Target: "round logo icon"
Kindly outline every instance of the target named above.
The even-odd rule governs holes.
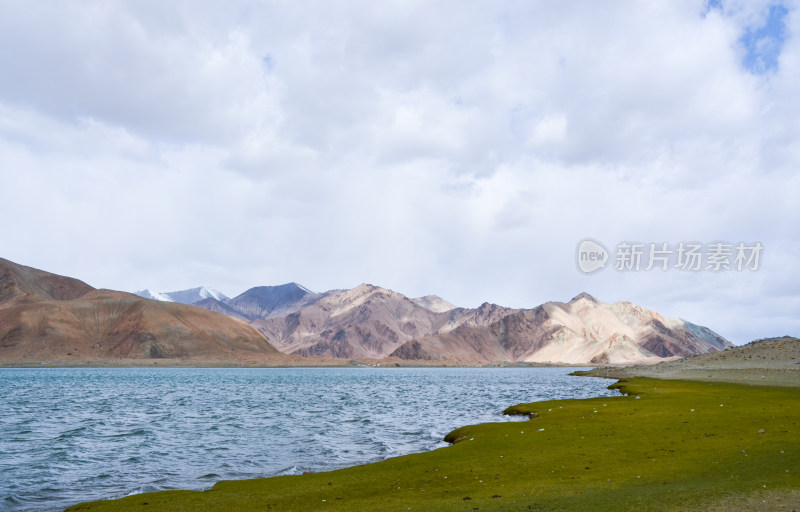
[[[605,268],[609,255],[607,249],[600,243],[590,239],[585,239],[578,244],[577,253],[577,264],[582,273],[592,273],[601,269]]]

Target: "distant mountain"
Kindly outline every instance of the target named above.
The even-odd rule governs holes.
[[[212,288],[204,287],[191,288],[193,289],[170,292],[154,292],[148,289],[136,292],[138,296],[149,299],[167,302],[175,302],[190,305],[208,298],[212,298],[221,301],[225,301],[229,298],[222,293]]]
[[[291,314],[299,308],[320,297],[299,284],[293,282],[277,286],[262,286],[249,289],[235,298],[224,301],[226,305],[241,315],[250,320],[270,318],[276,316]]]
[[[191,304],[194,306],[218,313],[248,321],[250,320],[245,316],[226,304],[225,302],[212,298],[208,298]]]
[[[440,332],[448,332],[460,325],[485,325],[513,311],[499,306],[486,304],[478,309],[457,308],[436,296],[430,296],[413,300],[399,293],[364,283],[350,290],[334,290],[323,293],[315,293],[295,282],[277,286],[263,286],[252,288],[232,299],[225,301],[206,299],[193,305],[231,316],[246,319],[284,353],[327,356],[341,358],[384,358],[406,341]]]
[[[201,296],[194,306],[246,321],[284,354],[341,358],[373,358],[396,357],[408,360],[456,360],[476,364],[496,362],[541,362],[583,364],[650,364],[669,359],[724,350],[733,345],[709,329],[680,319],[668,318],[630,302],[606,304],[583,292],[567,303],[549,302],[532,309],[514,309],[486,303],[476,308],[459,308],[435,295],[411,298],[394,291],[365,283],[351,289],[316,293],[294,282],[282,285],[254,287],[231,299],[205,287],[159,295],[146,290],[139,293],[159,300],[186,301]]]
[[[397,292],[367,284],[363,284],[349,290],[337,290],[323,294],[287,315],[274,315],[269,318],[254,320],[252,325],[274,342],[276,347],[283,352],[307,355],[322,355],[343,358],[381,358],[387,356],[407,341],[437,333],[448,332],[462,324],[485,325],[502,317],[515,310],[487,304],[475,310],[457,308],[440,314],[420,306],[411,299]]]
[[[290,353],[352,358],[363,357],[383,358],[405,341],[432,330],[433,313],[416,305],[409,299],[395,292],[364,284],[350,290],[332,292],[285,316],[256,320],[252,325],[266,336],[273,335],[279,350]]]
[[[567,303],[549,302],[531,310],[517,310],[488,325],[473,325],[463,324],[449,332],[409,341],[390,354],[405,359],[456,359],[476,363],[499,361],[549,362],[584,364],[608,364],[653,363],[664,359],[720,351],[732,346],[730,342],[706,328],[678,319],[664,317],[630,302],[604,304],[584,292]]]
[[[458,308],[434,295],[412,299],[393,291],[365,283],[349,290],[336,290],[317,294],[293,282],[283,285],[252,288],[233,299],[222,301],[209,298],[194,305],[246,320],[284,353],[341,358],[381,358],[392,356],[408,360],[459,360],[470,363],[509,362],[523,361],[586,364],[605,364],[653,363],[666,359],[721,350],[732,345],[709,329],[678,319],[667,318],[629,302],[603,304],[584,292],[567,303],[549,302],[533,309],[513,309],[486,303],[477,308]]]
[[[410,299],[416,304],[424,308],[437,313],[449,311],[455,309],[456,306],[435,295],[428,295],[426,296]]]
[[[265,338],[245,322],[198,308],[176,303],[147,300],[132,294],[108,290],[97,290],[79,280],[53,274],[0,259],[0,363],[92,361],[107,362],[122,359],[135,360],[165,358],[193,361],[265,361],[281,355]]]

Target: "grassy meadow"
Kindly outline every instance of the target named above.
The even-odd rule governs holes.
[[[506,412],[531,416],[530,421],[483,424],[459,428],[446,437],[454,445],[426,453],[415,454],[331,472],[240,481],[223,481],[206,491],[168,491],[75,505],[68,511],[191,511],[204,510],[347,511],[370,510],[390,511],[557,510],[607,511],[618,510],[800,510],[800,389],[789,387],[751,386],[747,384],[632,378],[614,384],[625,396],[575,400],[546,401],[509,407]]]

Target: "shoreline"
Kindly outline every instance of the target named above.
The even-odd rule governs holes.
[[[534,402],[510,407],[507,411],[530,416],[527,422],[473,424],[454,430],[445,437],[456,442],[447,447],[328,472],[250,480],[220,481],[207,491],[167,491],[135,495],[119,499],[78,504],[68,509],[105,511],[210,509],[351,510],[463,510],[468,503],[469,508],[515,510],[532,504],[554,510],[606,510],[610,509],[683,510],[694,502],[699,510],[749,509],[769,491],[773,502],[796,507],[800,485],[793,463],[800,457],[800,447],[793,437],[800,428],[800,394],[783,387],[748,386],[740,384],[635,377],[612,384],[623,396]]]
[[[800,370],[786,369],[730,368],[716,369],[696,368],[685,369],[673,372],[645,371],[632,371],[622,368],[613,369],[607,368],[597,368],[587,371],[576,371],[570,375],[614,379],[625,379],[635,377],[648,377],[669,380],[691,380],[705,382],[722,382],[764,386],[800,387]]]
[[[98,361],[1,363],[0,369],[24,368],[28,369],[45,368],[265,368],[418,368],[582,368],[593,367],[589,364],[548,363],[503,362],[480,364],[473,364],[457,361],[408,361],[404,362],[379,360],[352,360],[342,359],[340,363],[327,361],[318,363],[299,362],[267,364],[263,363],[242,363],[219,361],[194,361],[190,362],[179,360],[133,361],[114,362]]]
[[[480,508],[517,510],[531,504],[528,489],[538,486],[535,505],[556,510],[606,510],[626,503],[625,509],[670,511],[670,499],[675,509],[686,510],[686,505],[716,497],[697,510],[760,509],[764,477],[771,472],[770,497],[800,510],[800,480],[788,466],[785,474],[773,470],[787,459],[800,460],[800,444],[795,441],[800,430],[800,395],[791,387],[800,387],[799,343],[797,339],[780,339],[726,352],[651,365],[582,367],[569,375],[611,379],[624,396],[550,401],[513,405],[503,412],[529,417],[527,421],[509,423],[486,423],[458,428],[445,436],[447,447],[328,472],[252,480],[221,481],[205,491],[170,491],[137,495],[115,500],[85,503],[67,510],[145,510],[135,503],[140,498],[165,510],[200,508],[219,510],[275,507],[284,510],[408,510],[407,504],[421,505],[423,509],[464,510],[465,501]],[[570,368],[574,365],[534,364],[471,365],[467,364],[390,364],[385,360],[337,360],[331,365],[222,365],[218,362],[161,361],[179,367],[319,368],[478,367],[551,367]],[[642,483],[643,474],[632,475],[621,485],[608,486],[627,470],[658,476]],[[496,479],[504,491],[481,496],[485,484]],[[758,464],[758,468],[738,479],[734,478],[745,462]],[[446,469],[450,475],[446,482],[430,482],[431,475]],[[510,438],[527,433],[527,438],[519,437],[514,451],[503,446]],[[452,501],[452,485],[459,483],[463,501]],[[530,467],[536,479],[521,478],[520,467]],[[415,486],[385,486],[392,481],[414,480]],[[154,367],[103,363],[86,367]],[[345,496],[328,496],[328,486],[338,487]],[[611,478],[599,479],[594,471],[602,466]],[[781,448],[754,453],[777,440]],[[689,502],[675,496],[693,496],[697,501]],[[285,497],[286,491],[294,492],[292,500]],[[716,466],[726,457],[726,467]],[[474,476],[480,469],[485,479]],[[678,479],[678,488],[669,487]],[[744,491],[741,478],[748,482]],[[780,482],[777,492],[772,483]]]

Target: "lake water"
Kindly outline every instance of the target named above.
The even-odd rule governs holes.
[[[239,479],[322,471],[445,446],[442,437],[459,426],[492,421],[512,421],[501,413],[507,406],[537,400],[617,395],[606,389],[610,380],[567,376],[574,368],[442,368],[254,369],[0,369],[0,511],[59,510],[78,502],[167,489],[204,489],[223,479]]]

